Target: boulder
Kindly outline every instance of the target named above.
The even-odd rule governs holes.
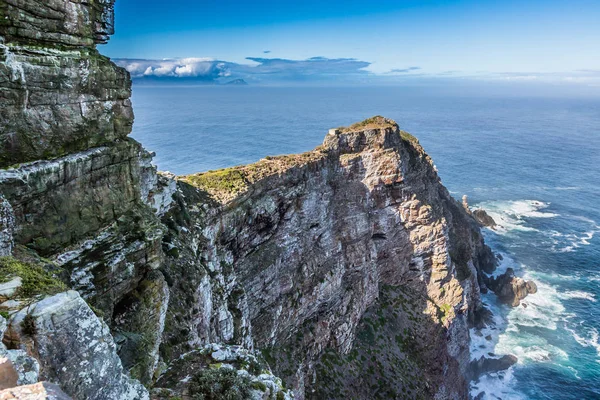
[[[141,400],[149,398],[148,391],[137,381],[125,376],[114,342],[107,325],[98,318],[76,291],[68,291],[46,298],[23,309],[13,316],[7,332],[13,343],[29,350],[35,348],[35,355],[41,366],[43,379],[58,383],[67,394],[78,399],[100,400],[102,399]]]

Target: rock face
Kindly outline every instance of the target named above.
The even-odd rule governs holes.
[[[32,383],[40,379],[58,384],[73,399],[148,399],[148,386],[156,399],[206,388],[212,378],[247,384],[243,392],[261,399],[411,398],[466,399],[470,372],[469,327],[481,322],[480,286],[495,267],[495,257],[484,243],[475,218],[442,186],[433,163],[416,140],[393,121],[378,116],[346,128],[332,129],[318,149],[304,154],[266,158],[256,164],[182,177],[157,173],[142,145],[126,137],[133,123],[129,74],[98,53],[94,44],[106,41],[112,30],[112,1],[6,0],[0,3],[0,240],[0,256],[13,256],[0,264],[0,282],[6,290],[1,309],[9,314],[9,328],[3,338],[15,355],[8,385]],[[517,298],[523,290],[520,285],[511,286]],[[40,364],[39,376],[30,374]],[[51,285],[52,291],[36,290]]]
[[[55,0],[47,1],[23,0],[4,0],[0,5],[0,35],[5,43],[0,42],[0,79],[3,89],[0,93],[0,139],[1,143],[0,162],[1,167],[23,162],[56,157],[125,139],[131,130],[133,116],[130,99],[130,82],[128,73],[115,65],[96,51],[94,43],[105,42],[112,31],[112,0],[86,2],[75,0]]]

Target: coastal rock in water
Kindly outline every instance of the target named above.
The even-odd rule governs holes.
[[[537,285],[532,281],[526,281],[521,278],[515,276],[513,268],[508,268],[505,273],[497,277],[492,277],[487,279],[487,285],[498,297],[502,301],[514,307],[518,306],[523,299],[529,294],[533,294],[537,292]]]
[[[486,227],[494,228],[496,227],[496,223],[495,221],[485,210],[481,209],[477,209],[471,212],[473,216],[481,226]]]
[[[505,355],[499,358],[488,358],[483,356],[477,360],[473,360],[471,363],[471,372],[474,379],[476,379],[482,375],[489,373],[497,372],[508,369],[513,365],[517,363],[518,359],[515,355]]]

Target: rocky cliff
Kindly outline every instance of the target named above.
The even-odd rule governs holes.
[[[152,157],[136,141],[127,138],[133,124],[128,73],[97,52],[95,45],[106,41],[112,32],[112,0],[78,1],[0,0],[0,193],[0,290],[5,358],[0,363],[14,377],[0,384],[3,389],[47,380],[30,390],[63,391],[74,399],[202,398],[208,392],[230,398],[280,399],[468,398],[467,382],[470,377],[469,327],[480,322],[483,309],[478,293],[496,263],[471,214],[450,196],[440,181],[435,166],[416,139],[386,118],[376,117],[348,127],[330,130],[321,146],[308,153],[266,158],[255,164],[179,177],[157,173],[150,163]]]

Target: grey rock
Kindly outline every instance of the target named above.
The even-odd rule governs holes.
[[[281,379],[273,374],[268,365],[261,361],[250,351],[240,346],[231,346],[213,343],[187,353],[172,362],[165,373],[156,383],[152,398],[158,400],[166,400],[179,396],[184,397],[188,394],[189,386],[194,377],[208,370],[213,371],[221,369],[233,369],[238,375],[247,379],[252,387],[251,394],[251,400],[269,400],[273,399],[284,400],[291,400],[295,398],[291,391],[283,389],[283,383]]]
[[[0,27],[0,36],[4,36],[7,41],[41,44],[51,47],[92,47],[96,43],[105,43],[114,31],[114,0],[102,0],[91,2],[87,2],[76,0],[46,0],[42,1],[30,0],[4,0],[0,14],[4,20]]]
[[[526,281],[519,277],[515,276],[513,268],[508,268],[505,273],[497,277],[491,277],[486,279],[486,283],[491,290],[496,294],[501,301],[514,307],[519,306],[521,301],[529,294],[533,294],[537,292],[537,285],[532,281]]]
[[[26,385],[36,383],[38,380],[40,369],[39,364],[36,359],[28,355],[26,351],[19,349],[15,349],[7,350],[5,343],[0,343],[0,369],[2,372],[0,375],[0,389],[13,387],[19,385]],[[3,337],[8,325],[7,320],[0,316],[0,337]]]
[[[0,296],[6,297],[9,298],[13,296],[18,288],[22,286],[22,279],[18,276],[6,282],[2,283],[0,283]]]
[[[14,213],[12,207],[0,192],[0,256],[10,256],[14,245],[13,234],[14,234],[15,224]]]
[[[27,348],[27,341],[35,342],[36,356],[41,365],[42,379],[57,382],[66,393],[75,398],[86,399],[149,399],[148,392],[140,383],[127,377],[123,372],[121,362],[117,354],[115,344],[108,328],[93,312],[76,291],[68,291],[42,300],[22,310],[12,318],[10,328],[12,340],[19,340],[22,346]],[[27,317],[32,319],[35,328],[33,332],[24,330],[22,322]]]

